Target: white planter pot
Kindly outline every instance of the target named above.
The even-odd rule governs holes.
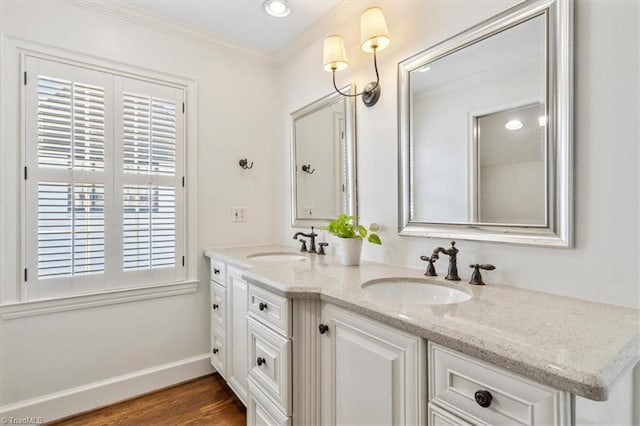
[[[355,266],[359,265],[360,261],[362,246],[362,238],[339,238],[341,248],[340,253],[340,259],[342,264],[346,266]]]

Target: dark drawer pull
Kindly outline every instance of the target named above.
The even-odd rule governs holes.
[[[492,402],[492,395],[489,391],[485,390],[480,390],[475,392],[474,397],[475,397],[475,401],[482,407],[486,408],[490,406]]]
[[[260,302],[259,305],[259,310],[262,311],[266,310],[268,307],[266,303]]]
[[[215,269],[213,271],[216,275],[220,274],[220,269],[213,268]]]
[[[264,358],[260,357],[258,357],[256,361],[258,366],[263,366],[261,365],[266,364],[266,360]]]
[[[217,304],[213,304],[212,307],[214,310],[218,309],[219,307],[219,305]]]
[[[320,333],[321,334],[325,334],[328,330],[329,332],[329,326],[328,326],[324,324],[319,324],[318,328]]]
[[[213,354],[217,354],[219,351],[219,349],[215,348],[212,349]]]

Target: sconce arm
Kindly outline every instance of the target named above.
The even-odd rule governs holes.
[[[336,75],[336,69],[332,70],[333,78],[333,84],[334,88],[337,92],[343,96],[348,97],[355,97],[360,96],[364,94],[367,94],[376,90],[379,84],[379,74],[377,66],[377,61],[376,50],[373,50],[374,66],[376,76],[376,80],[374,84],[371,88],[363,90],[362,92],[355,94],[346,94],[340,91],[336,84],[335,73]]]

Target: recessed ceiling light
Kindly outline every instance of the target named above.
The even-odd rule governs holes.
[[[285,17],[290,14],[291,10],[288,0],[266,0],[263,4],[263,9],[270,15],[276,17]]]
[[[508,121],[505,125],[505,128],[509,130],[518,130],[522,128],[523,126],[523,122],[519,120],[514,120],[516,119]]]
[[[417,71],[419,72],[420,72],[420,73],[429,71],[431,68],[431,66],[425,66],[421,68]]]

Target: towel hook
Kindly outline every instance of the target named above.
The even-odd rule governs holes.
[[[302,165],[302,171],[307,173],[309,174],[313,174],[315,171],[315,167],[312,171],[311,168],[311,164],[306,164],[308,165]]]
[[[250,162],[252,163],[249,165],[248,166],[248,161],[245,157],[245,159],[241,159],[239,162],[240,167],[244,169],[251,169],[253,166],[254,162]]]

